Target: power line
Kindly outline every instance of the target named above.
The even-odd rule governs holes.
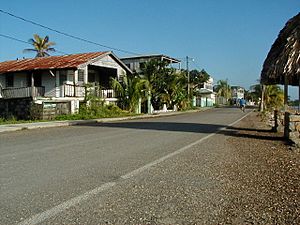
[[[112,47],[105,45],[92,41],[79,37],[63,32],[49,27],[33,21],[19,16],[13,14],[4,10],[0,9],[0,12],[4,14],[6,14],[10,16],[31,24],[38,26],[43,28],[57,33],[74,39],[99,46],[109,49],[124,53],[138,55],[142,55],[137,53],[125,50],[118,48]]]
[[[0,33],[0,36],[8,39],[16,41],[27,44],[32,44],[28,41],[24,41],[14,37],[6,35]],[[61,51],[55,50],[55,52],[60,53],[65,55],[69,54]]]

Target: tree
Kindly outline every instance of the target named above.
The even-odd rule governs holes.
[[[192,70],[188,73],[190,73],[190,81],[192,88],[193,91],[195,91],[195,89],[202,87],[204,83],[208,81],[210,77],[210,75],[203,69],[200,71],[196,70]]]
[[[43,38],[38,35],[39,34],[34,34],[34,38],[29,39],[29,43],[34,47],[31,49],[24,49],[23,52],[36,52],[36,57],[42,57],[49,56],[49,53],[47,52],[54,52],[55,50],[52,46],[56,44],[53,42],[49,42],[49,38],[50,37],[46,36]]]
[[[219,80],[217,83],[216,91],[218,95],[224,97],[228,100],[231,96],[231,92],[230,85],[229,85],[227,80]]]
[[[183,70],[179,72],[172,68],[168,68],[168,63],[164,61],[158,60],[153,59],[146,63],[142,69],[141,76],[149,81],[149,89],[151,93],[152,98],[151,99],[151,104],[156,108],[161,108],[164,103],[169,107],[176,105],[180,107],[185,107],[187,99],[186,86],[187,88],[187,79]]]
[[[246,91],[245,89],[245,99],[249,101],[255,102],[257,104],[260,102],[262,93],[262,85],[258,84],[251,86],[249,91]]]
[[[116,78],[112,78],[112,88],[119,93],[120,97],[120,99],[125,108],[126,108],[131,112],[135,112],[137,109],[140,99],[145,98],[147,94],[147,90],[149,89],[149,83],[146,79],[142,79],[138,74],[133,74],[135,75],[128,75],[124,76],[123,81],[121,82]]]
[[[282,89],[277,85],[268,85],[265,87],[264,96],[264,108],[268,110],[275,109],[273,108],[278,109],[284,106],[284,94]]]

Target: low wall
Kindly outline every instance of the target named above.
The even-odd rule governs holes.
[[[26,120],[30,118],[30,112],[31,106],[33,101],[32,98],[17,98],[15,99],[0,99],[0,117],[7,119],[14,118],[18,119],[19,120]]]
[[[289,139],[294,142],[297,147],[300,147],[300,115],[296,115],[293,114],[289,115]]]
[[[60,115],[64,115],[71,114],[71,101],[65,101],[61,102],[57,101],[44,101],[40,103],[35,103],[32,105],[31,114],[31,118],[36,119],[47,120],[51,120],[55,119],[56,116]]]
[[[28,119],[37,120],[50,120],[55,119],[56,116],[60,115],[64,115],[78,112],[79,105],[79,101],[62,101],[40,100],[35,101],[31,98],[16,98],[14,99],[0,99],[0,118],[9,119],[14,118],[18,120],[30,120]]]
[[[275,111],[274,114],[269,114],[269,125],[272,126],[273,130],[276,131],[280,132],[284,132],[284,134],[285,138],[291,141],[299,148],[300,148],[300,115],[293,113],[295,112],[288,111],[290,112],[279,111]]]

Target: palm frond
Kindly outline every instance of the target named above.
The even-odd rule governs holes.
[[[24,53],[29,52],[37,52],[37,50],[35,49],[24,49],[23,51]]]

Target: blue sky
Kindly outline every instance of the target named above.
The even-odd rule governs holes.
[[[231,85],[239,85],[248,89],[250,85],[255,84],[259,78],[263,62],[272,44],[288,19],[300,12],[300,0],[174,0],[87,0],[83,1],[69,0],[36,1],[32,0],[21,1],[15,0],[2,0],[0,9],[64,32],[90,40],[101,44],[141,54],[160,53],[184,60],[185,56],[193,57],[195,62],[190,62],[190,67],[198,69],[204,68],[216,81],[220,79],[227,79]],[[57,42],[56,49],[69,54],[75,53],[101,51],[109,49],[75,40],[37,26],[22,21],[4,14],[0,13],[0,34],[11,36],[26,41],[35,33],[42,36],[49,35],[51,41]],[[35,55],[21,52],[25,48],[29,48],[29,45],[0,37],[0,61],[11,60],[24,57],[33,57]],[[113,51],[120,57],[129,55],[121,52]],[[291,94],[293,98],[293,90]]]

